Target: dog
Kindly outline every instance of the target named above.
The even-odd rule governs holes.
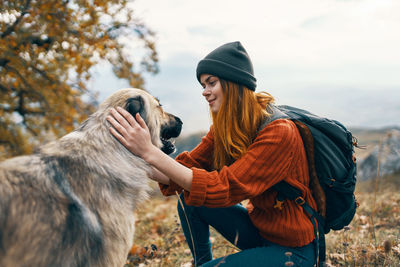
[[[133,115],[139,113],[145,121],[149,129],[152,143],[169,155],[175,149],[171,139],[179,136],[182,126],[182,121],[174,115],[164,112],[158,100],[144,90],[130,88],[120,90],[108,97],[93,114],[74,131],[53,142],[43,146],[33,155],[15,157],[0,163],[0,266],[123,266],[133,242],[134,226],[134,208],[141,202],[146,199],[149,188],[148,182],[151,174],[151,168],[145,161],[131,153],[113,137],[109,130],[110,124],[106,119],[111,107],[122,106]]]

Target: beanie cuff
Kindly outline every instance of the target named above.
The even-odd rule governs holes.
[[[201,82],[200,79],[201,74],[209,74],[214,75],[220,78],[240,84],[245,85],[249,90],[255,91],[256,85],[256,78],[251,74],[245,71],[234,66],[221,61],[206,58],[206,59],[201,60],[198,64],[196,72],[198,81]]]

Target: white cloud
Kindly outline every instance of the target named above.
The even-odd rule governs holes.
[[[159,46],[163,56],[167,57],[183,50],[202,56],[216,46],[226,41],[241,40],[251,52],[261,58],[281,62],[287,57],[297,58],[299,50],[306,52],[308,56],[314,55],[316,51],[324,52],[331,51],[333,47],[345,47],[350,44],[346,51],[350,51],[355,44],[364,47],[373,44],[384,44],[387,39],[400,43],[400,37],[396,30],[400,24],[400,5],[398,1],[373,0],[365,1],[331,1],[310,0],[292,1],[288,0],[278,1],[234,1],[230,0],[222,1],[209,0],[197,1],[172,1],[141,0],[133,2],[139,11],[139,16],[143,15],[147,23],[157,31],[159,36]],[[281,55],[274,52],[283,48],[289,48]],[[333,60],[335,55],[325,53],[326,57],[330,55]],[[350,57],[356,53],[349,53]]]

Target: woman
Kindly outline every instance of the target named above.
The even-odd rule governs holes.
[[[262,129],[261,125],[271,116],[267,111],[274,99],[267,93],[255,93],[256,83],[251,60],[239,41],[222,45],[206,56],[197,66],[197,78],[204,89],[202,93],[209,105],[213,123],[208,133],[197,147],[190,152],[183,152],[174,160],[163,153],[151,143],[147,127],[138,113],[135,119],[122,109],[112,110],[109,119],[115,129],[110,129],[114,136],[133,153],[141,157],[154,167],[154,179],[160,183],[160,188],[164,195],[173,195],[175,191],[182,192],[181,197],[184,209],[178,203],[178,211],[185,236],[194,258],[195,266],[284,266],[288,262],[293,262],[297,266],[313,266],[315,262],[314,231],[312,223],[300,206],[293,201],[285,201],[282,210],[275,206],[277,194],[271,187],[283,180],[301,190],[306,201],[315,209],[316,205],[308,188],[309,180],[306,156],[301,138],[295,125],[290,120],[280,119],[275,120]],[[213,261],[209,234],[209,225],[214,228],[242,251]],[[240,204],[244,200],[249,200],[246,208]]]

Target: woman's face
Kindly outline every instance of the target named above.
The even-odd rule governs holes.
[[[223,96],[222,87],[219,78],[213,75],[207,74],[202,74],[200,77],[200,81],[203,88],[204,89],[202,94],[205,98],[206,100],[209,104],[211,112],[216,113],[217,113],[221,105],[223,100]]]

